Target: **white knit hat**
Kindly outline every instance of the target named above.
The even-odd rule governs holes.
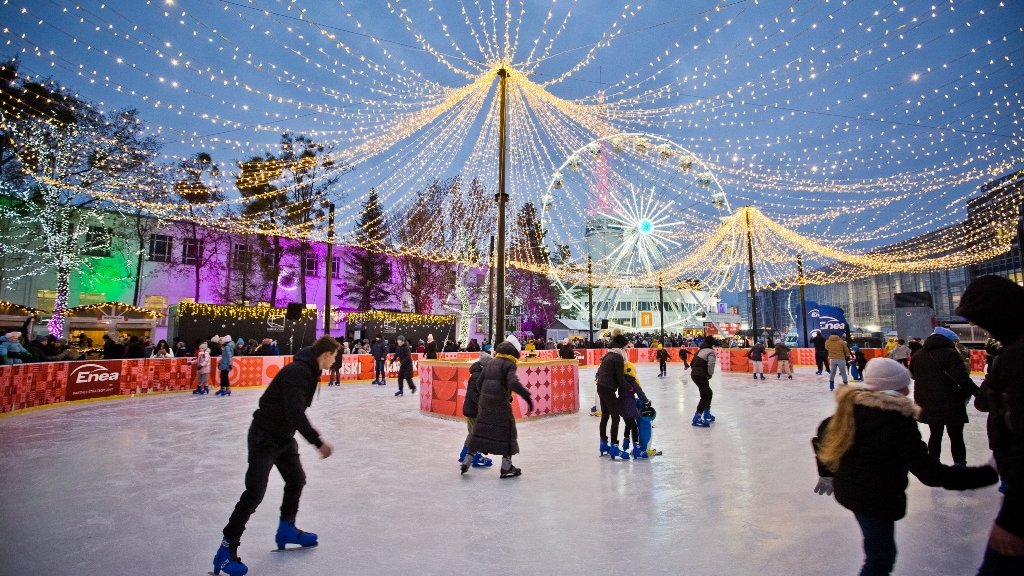
[[[226,335],[221,338],[221,342],[222,344],[226,344],[233,341],[230,335]]]
[[[517,351],[522,351],[522,346],[519,340],[516,336],[510,334],[504,339],[515,347]]]
[[[910,387],[912,380],[909,370],[897,361],[879,356],[868,361],[863,374],[864,381],[861,386],[864,389],[872,391],[898,391]]]

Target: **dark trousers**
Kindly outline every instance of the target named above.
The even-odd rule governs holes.
[[[700,395],[700,399],[697,408],[697,412],[703,413],[705,410],[709,410],[712,402],[713,393],[710,386],[710,378],[701,376],[691,375],[692,379],[698,388]]]
[[[624,423],[623,441],[629,441],[631,437],[633,442],[639,443],[639,430],[637,420],[636,418],[627,417],[623,416],[622,419]]]
[[[403,383],[407,381],[410,391],[415,391],[416,388],[413,382],[412,375],[412,370],[411,366],[407,368],[400,368],[398,376],[398,385],[399,391],[403,391]]]
[[[930,455],[939,460],[940,458],[944,428],[949,436],[950,440],[952,457],[955,464],[966,464],[966,448],[963,433],[964,423],[956,423],[954,424],[929,424],[930,434],[928,442],[928,448]]]
[[[667,371],[667,363],[665,360],[661,360],[660,362],[659,360],[660,373],[664,375]]]
[[[600,430],[600,436],[602,441],[608,441],[607,427],[609,419],[611,419],[611,433],[612,443],[618,444],[620,416],[618,401],[614,390],[600,386],[597,389],[600,402],[601,413]]]
[[[245,477],[245,489],[235,507],[223,532],[224,538],[230,542],[238,542],[244,532],[246,523],[262,501],[265,494],[271,469],[276,466],[285,483],[282,504],[280,510],[280,519],[293,522],[297,513],[301,495],[306,479],[299,457],[297,443],[294,438],[284,441],[272,437],[261,428],[251,426],[248,435],[248,467]]]
[[[860,526],[864,539],[863,545],[865,553],[865,561],[860,572],[860,576],[874,576],[890,574],[894,566],[897,553],[894,532],[895,522],[891,520],[885,520],[859,514],[854,514]]]
[[[689,369],[690,367],[690,365],[687,357],[682,357],[682,361],[684,364],[684,369]]]
[[[817,372],[821,373],[822,372],[828,370],[828,355],[827,351],[815,351],[815,360],[817,368]]]
[[[981,567],[979,569],[978,576],[1015,576],[1024,573],[1024,557],[1020,556],[1005,556],[987,547]]]
[[[375,370],[374,379],[377,381],[383,383],[386,381],[385,367],[385,363],[383,359],[375,359],[374,366],[374,372]]]
[[[223,388],[228,388],[230,385],[229,378],[230,370],[220,370],[220,386]]]

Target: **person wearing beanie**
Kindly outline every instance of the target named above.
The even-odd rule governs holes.
[[[716,419],[710,410],[713,394],[710,385],[710,380],[714,373],[717,357],[714,346],[718,344],[714,336],[709,335],[703,340],[699,349],[690,364],[691,368],[691,378],[699,390],[700,398],[691,423],[695,427],[709,427]]]
[[[624,460],[629,460],[628,452],[623,452],[618,448],[619,426],[621,417],[618,398],[629,395],[625,374],[626,353],[624,349],[628,342],[617,327],[613,332],[610,349],[601,359],[596,378],[596,386],[601,415],[599,433],[600,439],[599,456],[609,453],[611,461],[618,457]],[[611,423],[611,440],[609,443],[608,428],[609,419]]]
[[[568,338],[564,338],[560,343],[558,347],[559,358],[564,359],[572,360],[576,358],[574,349]]]
[[[200,395],[209,394],[209,379],[211,358],[209,352],[209,345],[205,342],[201,342],[199,346],[195,357],[189,361],[190,365],[197,366],[197,384],[193,394]]]
[[[417,389],[412,380],[413,368],[411,353],[411,349],[404,335],[400,335],[396,338],[397,343],[395,351],[392,355],[390,361],[393,363],[399,361],[398,382],[398,389],[394,396],[399,397],[404,396],[403,384],[407,382],[411,393],[415,394]]]
[[[963,432],[964,426],[968,421],[966,402],[979,389],[970,377],[952,340],[956,335],[947,328],[937,327],[925,341],[923,347],[912,356],[910,370],[914,383],[914,400],[922,408],[919,420],[929,426],[930,432],[928,443],[929,451],[933,457],[939,460],[944,432],[949,436],[953,462],[958,465],[965,465],[967,458]]]
[[[432,359],[437,359],[437,346],[434,340],[433,334],[428,334],[424,350],[425,358],[429,360]]]
[[[987,427],[990,447],[1004,483],[1000,490],[1004,492],[1002,504],[991,530],[986,551],[979,575],[1024,574],[1024,288],[1005,278],[983,275],[970,284],[962,296],[955,313],[986,330],[1004,345],[988,373],[975,400],[975,408],[988,413]]]
[[[222,346],[220,358],[218,362],[218,368],[220,376],[220,389],[214,395],[223,396],[231,396],[229,376],[232,368],[236,345],[232,340],[231,335],[226,335],[220,339]]]
[[[904,517],[906,512],[907,473],[913,473],[924,485],[954,490],[974,489],[994,484],[999,478],[991,465],[975,467],[945,466],[930,454],[922,439],[915,418],[921,411],[908,396],[912,377],[901,364],[888,358],[875,358],[868,362],[864,372],[864,382],[857,386],[845,386],[836,391],[836,409],[834,414],[822,421],[812,441],[819,475],[815,493],[835,496],[838,503],[853,513],[862,531],[865,558],[861,575],[891,574],[897,554],[894,535],[895,522]]]
[[[530,393],[520,382],[517,375],[517,365],[521,351],[520,343],[513,335],[496,346],[494,357],[483,366],[479,378],[479,397],[477,415],[466,453],[460,465],[460,474],[466,474],[476,453],[502,455],[500,478],[520,477],[522,470],[512,465],[511,457],[519,453],[515,417],[511,405],[513,393],[518,394],[528,404],[526,416],[533,412],[534,406]]]
[[[667,363],[669,359],[669,354],[662,344],[658,344],[656,354],[656,358],[659,364],[659,377],[667,377]]]

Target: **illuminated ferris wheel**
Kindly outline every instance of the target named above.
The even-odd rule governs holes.
[[[595,288],[595,301],[602,300],[605,311],[640,306],[645,289],[664,287],[671,293],[664,300],[683,304],[667,327],[693,323],[707,305],[726,285],[732,266],[707,266],[686,257],[707,238],[732,211],[727,195],[712,171],[695,153],[664,137],[647,133],[622,133],[595,139],[571,153],[552,174],[540,202],[541,221],[545,232],[545,243],[552,261],[552,277],[561,293],[563,304],[585,314],[587,310],[586,288],[591,282]],[[736,242],[726,242],[729,251]]]

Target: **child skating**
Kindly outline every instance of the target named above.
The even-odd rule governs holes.
[[[765,376],[763,372],[763,361],[766,350],[764,345],[761,341],[757,341],[747,353],[747,358],[752,361],[753,377],[756,380],[759,374],[761,380],[765,380]]]
[[[695,413],[692,420],[692,425],[698,427],[709,427],[716,419],[710,410],[713,393],[710,387],[710,380],[714,373],[717,358],[714,348],[716,341],[714,337],[709,335],[702,343],[691,364],[691,378],[699,389],[700,399]]]
[[[664,348],[662,344],[658,344],[658,348],[656,353],[656,357],[659,363],[660,372],[658,377],[663,377],[667,376],[667,362],[669,358],[668,351]]]
[[[197,382],[196,389],[191,393],[200,395],[209,393],[209,379],[211,359],[207,342],[202,342],[199,346],[196,357],[189,361],[190,364],[197,367]]]
[[[638,382],[636,367],[632,362],[626,361],[624,371],[627,389],[624,393],[620,393],[619,402],[619,407],[625,426],[625,430],[622,445],[622,451],[630,454],[633,459],[647,458],[646,448],[641,447],[641,437],[638,422],[640,418],[640,408],[651,404]],[[630,450],[630,443],[632,439],[632,450]]]
[[[478,361],[472,364],[469,371],[470,375],[467,385],[466,393],[463,405],[463,414],[466,418],[468,433],[458,459],[460,463],[469,456],[469,445],[473,435],[473,431],[478,411],[480,395],[481,380],[483,369],[493,359],[490,354],[491,348],[490,344],[485,344]],[[489,467],[494,463],[491,459],[484,456],[478,452],[474,452],[470,459],[473,467]],[[463,475],[467,470],[462,470]]]

